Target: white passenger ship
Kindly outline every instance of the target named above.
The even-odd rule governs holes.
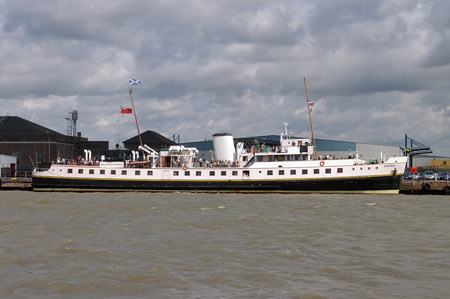
[[[344,159],[323,158],[315,159],[314,147],[310,139],[296,138],[287,133],[287,127],[280,137],[280,146],[275,148],[256,148],[244,149],[243,144],[239,143],[235,146],[231,134],[215,134],[213,138],[215,163],[208,163],[196,158],[198,154],[197,149],[180,146],[172,146],[167,150],[158,153],[145,145],[139,147],[140,152],[133,152],[133,159],[124,161],[101,161],[97,164],[72,164],[54,163],[47,170],[37,169],[33,172],[33,190],[38,191],[152,191],[156,192],[173,191],[208,192],[275,192],[368,193],[398,193],[401,178],[404,173],[407,157],[391,157],[384,161],[371,162],[355,157]],[[85,160],[89,160],[89,152]]]

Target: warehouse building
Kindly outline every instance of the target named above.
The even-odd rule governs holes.
[[[448,157],[432,155],[417,155],[413,157],[413,163],[412,167],[425,168],[431,167],[432,168],[437,168],[446,169],[450,168],[450,158]]]
[[[14,156],[16,159],[16,170],[19,172],[30,172],[34,166],[40,166],[45,167],[49,165],[51,161],[60,158],[68,160],[75,159],[84,154],[84,149],[96,150],[103,149],[108,149],[109,141],[90,141],[86,138],[82,137],[80,132],[77,136],[71,136],[65,135],[17,116],[0,116],[0,154]]]

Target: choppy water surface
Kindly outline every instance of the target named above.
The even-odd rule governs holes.
[[[305,195],[192,194],[112,193],[37,193],[19,192],[0,192],[0,297],[14,298],[29,297],[56,298],[65,297],[100,298],[123,297],[154,298],[239,298],[243,297],[282,298],[448,298],[450,294],[450,196]]]

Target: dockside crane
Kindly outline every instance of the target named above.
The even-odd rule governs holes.
[[[423,144],[409,137],[405,133],[405,146],[403,149],[405,156],[408,156],[409,158],[408,166],[411,167],[413,166],[413,156],[421,154],[425,154],[432,153],[432,151],[430,147]]]

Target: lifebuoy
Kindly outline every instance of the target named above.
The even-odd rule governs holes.
[[[324,166],[325,164],[325,162],[324,161],[320,161],[320,166]]]

